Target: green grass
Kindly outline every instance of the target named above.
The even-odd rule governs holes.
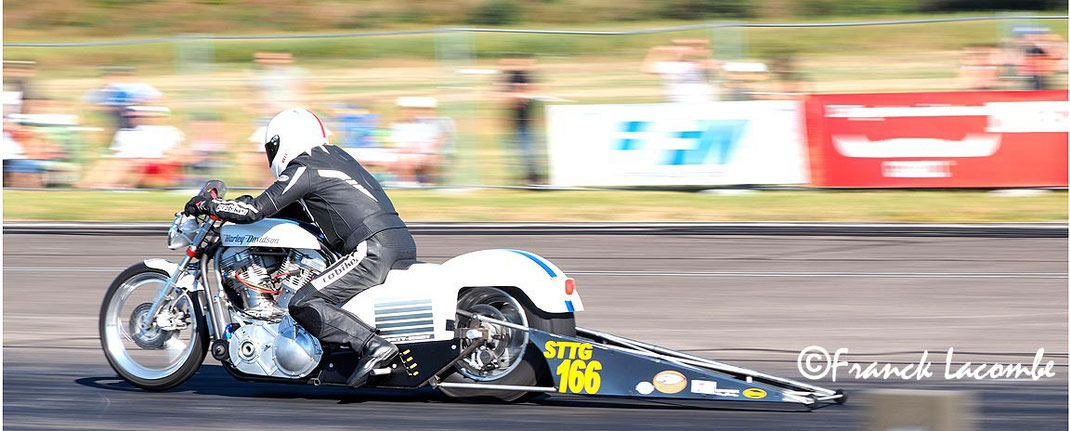
[[[435,59],[436,39],[456,38],[448,42],[463,46],[469,41],[477,57],[492,58],[519,53],[542,55],[553,54],[570,56],[617,55],[641,56],[650,47],[683,37],[714,38],[737,37],[724,32],[737,32],[745,40],[751,56],[762,58],[787,51],[809,54],[857,55],[878,52],[918,52],[956,50],[967,44],[999,42],[1001,25],[995,21],[964,22],[887,26],[828,28],[750,28],[739,30],[695,30],[656,34],[620,36],[602,36],[551,34],[473,34],[465,36],[411,35],[318,39],[231,40],[208,42],[181,42],[210,46],[216,63],[247,63],[257,51],[288,51],[302,61],[347,61],[356,65],[366,60],[395,59]],[[140,65],[155,72],[174,71],[179,42],[165,42],[139,45],[62,48],[6,48],[4,58],[9,59],[30,59],[49,66],[63,66],[63,70],[50,73],[67,74],[92,71],[96,65],[119,64]],[[647,21],[569,24],[521,23],[507,26],[511,28],[541,28],[591,30],[632,30],[693,24],[697,21]],[[759,20],[763,22],[812,22],[920,19],[991,15],[991,11],[974,13],[885,15]],[[23,42],[122,39],[133,37],[119,32],[111,37],[77,36],[56,37],[56,33],[42,33],[31,28],[4,28],[5,43]],[[438,27],[433,25],[392,23],[376,29],[326,29],[319,32],[351,32],[423,29]],[[289,32],[276,28],[238,26],[215,34],[295,34],[312,32]],[[1066,38],[1067,22],[1046,19],[1043,23]],[[169,33],[156,33],[139,37],[173,35]],[[1056,14],[1049,10],[1030,14]]]
[[[1067,192],[1053,192],[1027,197],[1003,197],[980,191],[766,191],[740,196],[721,196],[698,193],[658,191],[534,191],[485,189],[481,190],[393,190],[389,192],[402,217],[409,221],[816,221],[925,222],[1014,222],[1065,221],[1067,217]],[[63,192],[4,191],[4,220],[70,220],[169,221],[191,194],[177,191],[85,192]]]

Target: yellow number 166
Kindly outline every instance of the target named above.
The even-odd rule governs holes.
[[[556,368],[556,373],[560,378],[560,382],[559,392],[565,393],[567,392],[578,393],[585,392],[589,394],[596,394],[600,386],[601,382],[599,372],[602,368],[601,364],[598,360],[585,361],[581,359],[566,359]]]

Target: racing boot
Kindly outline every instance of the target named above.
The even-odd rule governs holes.
[[[378,336],[372,336],[364,345],[361,351],[361,357],[355,369],[347,381],[347,386],[351,389],[356,389],[366,384],[373,370],[389,364],[398,353],[398,348],[388,341]]]

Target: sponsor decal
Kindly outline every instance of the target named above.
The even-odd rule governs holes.
[[[647,395],[651,394],[654,390],[654,385],[650,382],[643,381],[637,384],[635,388],[638,393],[642,395]]]
[[[555,373],[559,378],[559,393],[579,393],[596,394],[600,388],[601,380],[599,372],[603,369],[600,361],[592,359],[593,355],[593,346],[586,343],[563,341],[547,341],[544,346],[543,356],[548,359],[564,359],[556,368]]]
[[[671,370],[667,370],[659,373],[654,376],[653,383],[654,387],[660,392],[668,394],[674,394],[683,391],[687,386],[687,380],[684,375],[676,371]]]
[[[691,385],[691,392],[698,394],[705,394],[712,395],[716,393],[717,387],[717,383],[713,381],[699,380],[692,380]]]
[[[432,334],[418,334],[416,335],[408,335],[396,336],[384,335],[385,339],[393,343],[424,340],[432,338]]]
[[[837,151],[846,157],[861,158],[957,158],[988,157],[994,154],[999,149],[1001,140],[1000,135],[986,134],[968,134],[960,140],[929,138],[895,138],[879,140],[872,140],[864,136],[850,135],[834,135],[832,139]]]
[[[318,277],[312,280],[312,285],[318,289],[322,289],[346,274],[358,265],[363,260],[364,254],[352,253],[336,264],[336,266],[323,273]]]
[[[955,165],[955,161],[924,161],[885,161],[881,163],[882,175],[889,178],[944,178],[951,177],[951,168]]]
[[[764,390],[759,388],[749,388],[743,391],[743,396],[752,399],[762,399],[766,397],[768,393]]]
[[[216,213],[227,213],[244,216],[250,214],[250,208],[243,207],[240,203],[236,202],[222,202],[217,205],[215,209]]]
[[[545,358],[552,359],[573,359],[590,360],[593,355],[593,346],[589,344],[585,343],[565,341],[548,341],[544,344],[545,349],[543,353]]]
[[[278,177],[277,181],[281,182],[285,182],[289,180],[290,179],[289,175],[283,174]]]
[[[1018,187],[1065,186],[1067,177],[1067,133],[1070,129],[1070,107],[1065,89],[1048,91],[1001,91],[816,95],[808,99],[806,112],[812,184],[827,187],[921,187],[930,188],[953,187]]]
[[[699,104],[635,104],[547,106],[547,132],[551,179],[555,186],[641,186],[713,184],[795,184],[807,182],[803,135],[798,119],[802,104],[791,101],[747,101],[743,102],[715,102]]]
[[[717,389],[714,395],[724,397],[729,397],[738,398],[741,392],[737,389]]]
[[[623,121],[618,124],[619,136],[615,144],[615,150],[622,151],[650,150],[657,152],[660,165],[699,165],[708,164],[723,165],[729,163],[739,143],[749,121],[744,120],[699,120],[692,126],[681,129],[664,130],[659,133],[651,131],[653,123],[649,121]]]
[[[697,380],[692,380],[691,389],[692,393],[718,396],[723,397],[739,397],[740,390],[735,389],[717,389],[717,383],[713,381]]]
[[[860,105],[826,105],[826,118],[837,118],[882,120],[892,118],[951,117],[985,117],[987,123],[984,131],[989,132],[1012,133],[1065,132],[1070,131],[1070,115],[1066,103],[1059,101],[1014,101],[1010,102],[991,102],[978,106],[945,105],[931,106],[890,106],[868,107]]]

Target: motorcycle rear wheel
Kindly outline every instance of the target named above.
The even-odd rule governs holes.
[[[99,320],[99,335],[105,356],[112,368],[125,380],[136,387],[153,391],[162,391],[182,384],[194,375],[199,368],[208,350],[208,337],[206,320],[202,313],[197,295],[187,293],[172,301],[173,307],[185,326],[179,329],[168,330],[152,327],[139,334],[141,327],[139,317],[147,312],[153,298],[166,284],[170,276],[164,271],[139,263],[123,271],[110,285],[102,303]]]
[[[545,331],[571,336],[575,336],[575,323],[573,313],[552,314],[538,311],[528,299],[512,290],[490,287],[478,287],[462,291],[457,308]],[[521,386],[554,386],[554,381],[538,346],[530,343],[525,332],[522,339],[523,351],[517,353],[516,359],[500,373],[488,376],[477,376],[462,363],[458,364],[456,371],[445,377],[443,382],[487,384]],[[466,389],[439,387],[440,391],[447,396],[464,401],[521,402],[542,394],[537,392],[494,390],[490,389]],[[465,327],[464,319],[458,319],[458,327]],[[520,335],[518,330],[512,330],[513,335]],[[496,312],[486,307],[496,308]]]

